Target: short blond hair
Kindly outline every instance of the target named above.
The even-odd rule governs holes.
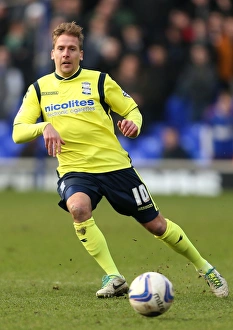
[[[83,44],[84,36],[82,32],[83,28],[80,26],[76,24],[76,22],[72,21],[74,22],[64,22],[60,24],[53,30],[52,34],[52,38],[53,48],[58,38],[58,37],[64,34],[71,35],[77,37],[79,41],[79,46],[81,51],[83,48]]]

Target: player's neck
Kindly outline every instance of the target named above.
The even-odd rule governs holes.
[[[69,76],[67,76],[65,77],[57,73],[55,69],[56,76],[57,75],[65,80],[65,79],[69,79],[77,73],[80,67],[78,67],[76,71]]]

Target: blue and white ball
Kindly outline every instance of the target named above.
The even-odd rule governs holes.
[[[166,312],[170,308],[172,303],[174,299],[174,291],[172,283],[163,275],[159,273],[155,272],[147,272],[140,275],[134,279],[130,286],[129,291],[129,301],[134,310],[139,313],[145,316],[151,317],[155,317],[160,315]]]

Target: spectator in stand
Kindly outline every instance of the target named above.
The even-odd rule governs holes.
[[[185,45],[186,44],[190,44],[193,40],[192,21],[190,17],[187,12],[184,11],[179,9],[174,9],[169,13],[169,17],[168,22],[171,27],[176,28],[180,31],[182,39]]]
[[[213,61],[216,71],[219,77],[217,66],[217,58],[216,45],[220,39],[222,34],[222,29],[224,17],[223,19],[223,15],[216,11],[211,11],[207,21],[206,22],[208,39],[211,51],[211,53]]]
[[[81,26],[84,22],[83,15],[83,9],[84,5],[83,0],[54,0],[52,1],[51,2],[52,18],[57,16],[59,17],[63,16],[67,21],[75,21],[79,23]]]
[[[24,20],[26,27],[26,41],[29,46],[31,46],[31,50],[32,54],[31,55],[33,60],[32,63],[32,70],[34,75],[35,76],[31,78],[34,80],[38,77],[46,73],[48,69],[46,66],[47,62],[47,42],[46,42],[49,24],[49,20],[47,12],[46,2],[42,1],[29,1],[25,9],[24,16]]]
[[[190,61],[188,62],[179,76],[175,90],[175,94],[181,98],[189,101],[191,108],[192,116],[191,120],[195,121],[199,121],[203,119],[203,114],[207,106],[212,102],[218,86],[218,78],[216,73],[215,68],[211,61],[207,47],[202,45],[196,44],[192,44],[190,50]]]
[[[98,65],[101,57],[101,50],[103,45],[106,41],[106,40],[109,36],[109,27],[108,20],[105,18],[101,16],[93,16],[90,20],[88,24],[87,30],[86,37],[84,40],[84,51],[86,55],[84,58],[82,65],[84,67],[88,67],[92,69],[98,69]]]
[[[213,10],[214,10],[222,14],[224,17],[233,16],[233,5],[231,0],[215,0],[213,4]]]
[[[143,30],[139,25],[133,24],[128,24],[121,28],[121,38],[124,52],[129,52],[137,54],[140,56],[143,56],[145,49],[145,43],[144,39]]]
[[[144,122],[148,125],[156,121],[163,121],[164,108],[166,100],[170,94],[172,90],[173,86],[173,72],[172,67],[168,61],[167,50],[163,45],[153,43],[149,46],[146,53],[147,59],[147,68],[146,72],[147,76],[147,84],[144,90],[145,100],[145,105]]]
[[[10,24],[7,32],[3,41],[4,41],[4,44],[14,53],[18,53],[19,50],[24,46],[26,29],[25,22],[22,20],[15,20],[10,23]]]
[[[85,39],[84,40],[84,48],[85,56],[82,65],[83,67],[87,67],[93,69],[102,69],[99,65],[102,60],[102,56],[101,54],[103,45],[105,47],[107,41],[109,37],[115,36],[115,32],[119,33],[119,28],[117,22],[117,17],[119,18],[121,10],[121,0],[99,0],[92,10],[88,12],[85,18],[84,28],[87,30]]]
[[[225,88],[231,87],[232,89],[233,79],[233,16],[230,16],[223,19],[223,27],[221,36],[215,41],[215,46],[217,58],[217,66],[218,72],[221,82],[222,87],[227,87]]]
[[[127,24],[133,24],[136,22],[136,18],[134,12],[129,8],[131,7],[126,7],[124,6],[124,2],[121,0],[99,0],[92,10],[86,16],[85,21],[89,22],[92,18],[97,16],[102,18],[103,20],[108,22],[109,30],[109,35],[113,35],[119,37],[119,32],[124,25]]]
[[[8,120],[11,121],[15,115],[18,107],[19,101],[24,91],[24,80],[21,71],[17,68],[11,65],[11,54],[6,46],[2,45],[0,48],[0,105],[1,103],[0,119]]]
[[[179,28],[172,26],[174,25],[170,25],[166,28],[165,35],[165,46],[167,50],[167,55],[169,63],[171,63],[170,69],[171,75],[173,78],[173,85],[175,85],[178,76],[184,65],[188,55],[188,49],[189,45],[185,44],[183,40],[181,32]]]
[[[13,10],[12,18],[10,22],[9,29],[4,41],[4,43],[11,51],[13,58],[13,62],[23,73],[26,86],[36,79],[44,70],[44,65],[45,51],[44,46],[46,43],[47,34],[48,30],[46,25],[47,21],[47,8],[45,2],[33,1],[29,1],[26,3],[17,5]],[[20,12],[21,17],[18,16]]]
[[[127,91],[140,107],[143,105],[144,101],[143,93],[145,86],[145,79],[146,79],[141,59],[138,55],[129,53],[123,55],[117,68],[113,75],[114,80],[115,80],[121,85],[123,89]]]
[[[140,108],[142,112],[144,112],[145,96],[144,92],[146,87],[146,78],[144,68],[141,60],[138,55],[129,53],[130,54],[124,54],[121,59],[117,68],[112,74],[112,78],[118,82],[121,86],[123,90],[127,91],[127,92],[136,102]]]
[[[231,92],[228,90],[222,90],[219,94],[216,101],[209,107],[204,115],[205,122],[210,126],[211,131],[212,153],[212,159],[233,159],[233,98]]]
[[[147,40],[147,44],[155,42],[162,42],[164,39],[164,32],[168,23],[168,19],[169,13],[174,6],[174,1],[168,0],[148,0],[144,1],[140,0],[125,0],[125,1],[135,14],[137,18],[137,23],[143,28],[143,32]]]
[[[163,144],[162,158],[169,159],[190,159],[190,155],[188,153],[182,146],[180,142],[180,139],[179,132],[176,128],[167,126],[163,129],[162,136],[162,146]]]
[[[201,18],[196,18],[192,20],[193,39],[193,41],[191,42],[198,43],[205,45],[208,45],[209,42],[208,37],[207,29],[207,25],[205,20]]]
[[[26,28],[25,24],[23,20],[16,21],[10,22],[9,28],[4,40],[4,45],[7,47],[11,54],[11,58],[12,64],[18,68],[22,72],[25,82],[25,86],[32,81],[35,77],[33,69],[33,49],[32,45],[26,37],[27,31],[26,33]]]
[[[215,49],[213,45],[212,41],[208,32],[207,22],[203,19],[201,18],[196,18],[192,20],[193,38],[192,44],[193,44],[197,43],[207,47],[208,49],[210,58],[213,64],[214,66],[216,62],[216,54]]]
[[[4,42],[4,40],[9,28],[9,10],[7,5],[5,1],[1,0],[0,1],[0,44],[3,44]]]
[[[101,71],[106,72],[107,72],[112,76],[117,67],[119,63],[119,61],[122,55],[122,45],[119,39],[118,38],[109,36],[104,41],[100,50],[99,59],[97,66]]]
[[[200,18],[204,20],[208,19],[211,9],[211,6],[212,0],[188,0],[190,1],[185,1],[183,8],[189,15],[192,18],[190,19]]]
[[[223,15],[216,11],[212,11],[209,16],[206,22],[207,26],[208,36],[211,43],[211,44],[215,45],[216,41],[221,37],[222,32],[223,20],[224,20]]]

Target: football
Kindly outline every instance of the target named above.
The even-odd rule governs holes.
[[[149,317],[156,317],[166,312],[171,306],[174,299],[174,291],[172,283],[163,275],[159,273],[155,272],[145,272],[134,279],[130,286],[129,291],[129,301],[134,310],[142,315]]]

